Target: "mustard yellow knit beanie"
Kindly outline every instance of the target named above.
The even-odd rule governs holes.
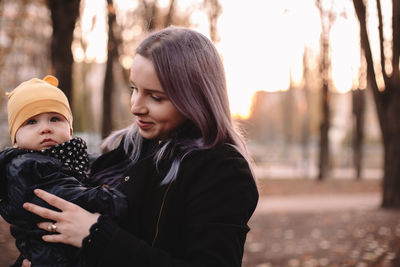
[[[17,131],[26,120],[41,113],[54,112],[63,115],[69,123],[72,131],[72,114],[68,100],[64,93],[58,88],[58,80],[54,76],[48,75],[43,80],[35,78],[22,83],[12,91],[6,94],[8,97],[8,102],[7,106],[9,129],[12,145],[15,141],[15,135]]]

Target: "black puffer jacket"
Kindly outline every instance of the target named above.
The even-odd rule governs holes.
[[[16,239],[17,246],[23,256],[31,261],[33,266],[78,266],[85,265],[78,259],[78,249],[64,244],[47,243],[42,240],[41,235],[49,233],[36,227],[37,222],[46,220],[23,209],[22,204],[28,202],[51,208],[48,204],[35,196],[32,190],[39,188],[79,205],[92,212],[99,212],[103,214],[108,214],[116,218],[122,217],[127,209],[125,196],[116,190],[104,186],[90,187],[85,187],[84,182],[86,178],[85,172],[87,161],[86,145],[84,143],[84,149],[80,149],[83,140],[74,138],[70,141],[49,149],[38,152],[12,148],[0,152],[0,214],[6,221],[12,225],[11,232]]]

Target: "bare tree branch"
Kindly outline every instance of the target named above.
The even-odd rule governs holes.
[[[400,76],[399,71],[399,67],[400,45],[400,37],[399,39],[400,33],[400,1],[396,0],[392,0],[392,10],[393,14],[392,18],[393,36],[392,40],[393,44],[393,50],[392,65],[393,71],[392,75],[392,79],[395,83],[399,82]],[[399,88],[396,89],[399,90]]]
[[[359,20],[360,32],[360,36],[361,46],[364,51],[365,56],[367,64],[367,76],[368,82],[373,91],[374,97],[378,100],[377,103],[381,103],[381,97],[382,97],[380,92],[375,78],[375,74],[374,65],[371,49],[368,35],[366,25],[366,9],[363,0],[353,0],[353,2],[357,16]]]
[[[53,23],[53,31],[51,45],[51,58],[52,66],[54,69],[54,74],[59,80],[60,87],[69,99],[72,99],[72,75],[73,57],[71,48],[71,44],[73,40],[73,34],[76,21],[79,15],[80,5],[80,0],[67,1],[57,0],[52,0],[47,2],[50,10],[52,23]]]
[[[218,18],[222,12],[222,7],[219,2],[218,0],[204,0],[203,4],[207,11],[208,18],[209,22],[209,25],[210,37],[213,42],[217,42],[219,39],[217,27],[217,22]]]
[[[152,4],[150,4],[145,0],[143,0],[141,1],[144,8],[145,16],[145,23],[148,25],[145,25],[145,29],[148,31],[153,31],[155,28],[156,30],[156,21],[158,10],[158,0],[154,0]]]
[[[176,1],[175,0],[171,0],[170,3],[168,13],[167,13],[164,25],[164,27],[167,27],[171,25],[172,24],[172,20],[174,16],[175,10],[175,5]]]
[[[112,105],[114,81],[113,70],[113,66],[114,62],[118,57],[118,49],[116,40],[114,32],[114,26],[116,22],[116,15],[113,0],[107,0],[108,14],[108,47],[107,45],[108,52],[107,56],[106,71],[104,80],[103,97],[103,103],[102,128],[101,133],[103,138],[109,135],[113,128],[112,117],[113,119],[113,112]]]
[[[386,71],[385,62],[384,42],[383,29],[383,22],[382,15],[381,4],[380,0],[376,0],[377,4],[378,22],[379,39],[380,51],[380,56],[381,68],[384,81],[386,89],[387,88],[388,88],[389,79]]]

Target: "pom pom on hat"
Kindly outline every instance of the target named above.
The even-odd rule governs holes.
[[[12,91],[6,94],[8,97],[8,102],[7,106],[9,129],[12,144],[15,144],[15,135],[17,131],[26,120],[41,113],[53,112],[58,113],[65,117],[69,123],[72,131],[72,114],[68,100],[64,93],[58,88],[58,81],[56,77],[49,75],[42,79],[35,78],[22,83]]]

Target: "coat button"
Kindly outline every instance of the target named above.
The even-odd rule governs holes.
[[[131,178],[128,176],[126,176],[124,179],[125,183],[126,182]]]

